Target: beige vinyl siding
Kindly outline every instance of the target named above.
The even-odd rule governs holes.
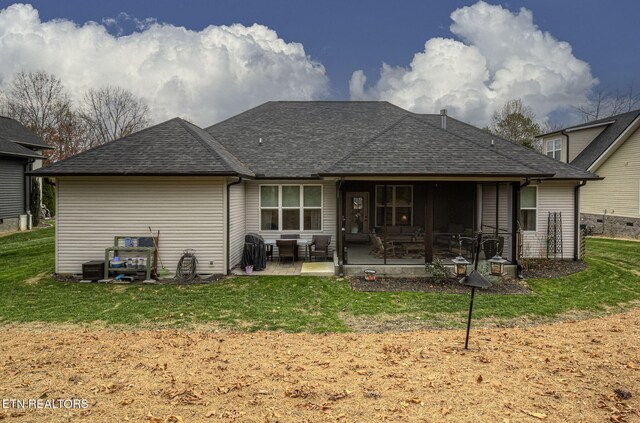
[[[245,181],[229,187],[230,193],[230,225],[229,229],[230,237],[229,241],[230,243],[230,259],[229,266],[232,268],[240,264],[244,245],[244,240],[246,232],[245,217]]]
[[[498,222],[498,228],[499,236],[504,236],[505,240],[505,244],[503,250],[503,256],[511,261],[512,241],[513,237],[511,233],[512,229],[511,222],[512,188],[511,184],[500,184],[498,201],[499,205]],[[482,184],[482,213],[481,211],[482,232],[488,236],[495,234],[496,220],[496,188],[495,184]]]
[[[640,218],[640,129],[636,129],[616,151],[599,167],[594,171],[601,177],[605,179],[601,181],[591,181],[581,188],[581,213],[604,214],[605,209],[609,215]]]
[[[607,125],[603,126],[570,132],[569,135],[569,162],[573,161],[597,136],[607,128]]]
[[[56,248],[56,273],[81,273],[81,263],[91,260],[104,259],[104,249],[113,245],[113,236],[147,236],[149,225],[155,231],[160,230],[159,254],[165,267],[174,273],[184,249],[196,249],[199,273],[225,273],[225,182],[223,178],[184,177],[62,177],[57,179],[58,206]]]
[[[558,211],[562,213],[562,243],[563,251],[562,258],[566,259],[570,259],[574,257],[574,233],[575,229],[574,204],[575,193],[574,189],[576,185],[574,182],[560,182],[546,181],[540,184],[530,184],[537,187],[537,201],[536,232],[531,231],[523,232],[523,256],[533,258],[542,257],[546,257],[547,249],[547,233],[549,212]]]
[[[335,251],[336,233],[336,181],[296,180],[252,180],[245,183],[245,195],[246,201],[245,205],[246,227],[246,232],[251,232],[258,233],[266,239],[277,239],[282,234],[300,233],[301,238],[311,240],[313,234],[321,234],[332,235],[330,250]],[[274,185],[272,184],[299,185],[323,185],[323,206],[322,231],[261,231],[259,225],[260,202],[259,191],[259,185]],[[273,251],[276,256],[278,251]]]

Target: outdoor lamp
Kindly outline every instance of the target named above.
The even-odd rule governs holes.
[[[451,261],[454,263],[454,271],[455,275],[459,277],[463,277],[467,275],[467,267],[470,263],[470,262],[460,255]]]
[[[490,259],[489,258],[490,268],[490,274],[494,276],[500,276],[504,274],[504,265],[508,261],[504,259],[498,254],[495,255],[495,256]]]

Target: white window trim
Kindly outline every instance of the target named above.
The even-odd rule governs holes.
[[[560,138],[553,138],[555,139],[547,140],[546,145],[545,154],[549,157],[562,161],[563,150],[563,146],[562,139]],[[559,158],[555,158],[555,152],[556,152],[559,151]],[[556,148],[556,142],[559,143],[559,148]],[[553,149],[549,149],[552,144],[554,147]],[[549,156],[549,153],[553,153],[553,156]]]
[[[384,185],[375,185],[375,226],[383,226],[382,222],[378,223],[378,216],[377,209],[379,208],[392,207],[391,225],[386,226],[396,226],[396,207],[406,207],[408,206],[396,206],[395,202],[396,194],[396,187],[411,187],[411,202],[410,206],[411,212],[411,222],[409,226],[413,226],[414,214],[414,189],[413,185],[401,184],[388,184]],[[385,205],[378,201],[378,187],[386,187],[392,187],[392,203]]]
[[[267,232],[272,233],[289,232],[293,231],[298,232],[311,233],[324,232],[324,186],[321,184],[260,184],[258,190],[259,204],[259,208],[258,212],[259,216],[259,232]],[[298,207],[287,207],[283,206],[282,196],[283,186],[294,186],[299,187],[300,202]],[[291,210],[300,209],[300,229],[283,229],[283,210]],[[278,207],[262,207],[262,198],[261,191],[263,186],[268,187],[278,187]],[[304,187],[320,187],[321,193],[320,207],[304,206]],[[262,229],[262,209],[278,210],[278,229]],[[320,224],[320,229],[304,229],[304,210],[320,210],[321,215]]]
[[[539,190],[537,185],[530,185],[524,188],[535,188],[536,192],[536,203],[535,208],[531,207],[522,207],[521,203],[520,205],[520,210],[535,210],[536,212],[535,225],[535,229],[533,230],[525,230],[523,229],[522,233],[537,233],[538,226],[539,208]],[[517,217],[520,218],[520,216]]]

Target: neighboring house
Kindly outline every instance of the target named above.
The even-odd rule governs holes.
[[[585,186],[581,191],[580,210],[582,223],[595,234],[603,234],[611,236],[624,236],[640,239],[640,109],[625,113],[567,128],[540,136],[543,143],[543,150],[547,155],[586,171],[597,173],[604,181]]]
[[[184,249],[195,248],[201,273],[226,273],[240,262],[246,233],[257,233],[270,240],[285,234],[299,234],[302,239],[311,239],[314,234],[331,234],[337,272],[358,273],[365,266],[386,273],[408,266],[418,269],[437,259],[447,260],[459,254],[458,236],[472,236],[478,230],[504,240],[503,256],[513,264],[522,256],[579,259],[575,205],[581,183],[599,177],[494,136],[482,130],[447,116],[415,114],[386,102],[269,102],[205,129],[176,118],[51,165],[31,174],[57,178],[56,273],[79,273],[83,262],[101,258],[115,235],[145,235],[150,227],[161,232],[160,255],[166,267],[174,269]],[[557,216],[557,224],[548,230],[549,215]],[[462,252],[470,258],[466,244]]]
[[[11,231],[20,229],[24,230],[30,227],[30,223],[28,214],[31,185],[31,178],[24,173],[42,166],[42,150],[51,148],[43,142],[43,140],[17,121],[7,117],[0,116],[0,232]]]

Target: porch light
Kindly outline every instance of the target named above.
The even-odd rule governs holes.
[[[490,274],[494,276],[502,276],[504,273],[504,265],[508,261],[504,259],[498,254],[495,255],[495,256],[490,259],[489,258],[490,268]]]
[[[454,264],[454,270],[455,276],[462,277],[466,276],[467,274],[467,267],[470,263],[470,262],[460,255],[459,256],[451,260]]]

